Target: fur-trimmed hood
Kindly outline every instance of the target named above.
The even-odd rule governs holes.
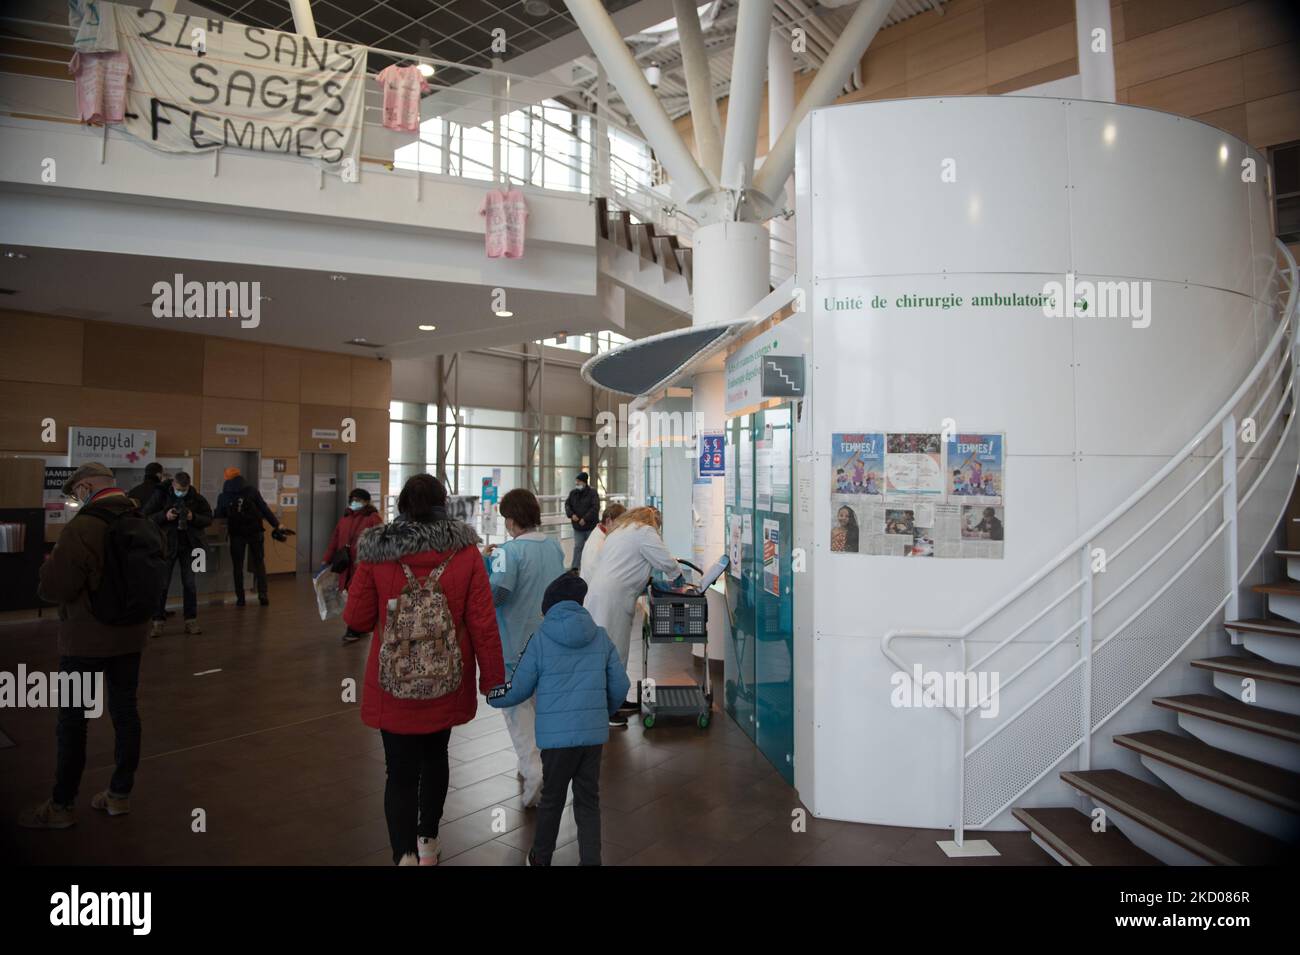
[[[367,529],[358,540],[357,559],[370,563],[380,563],[427,551],[444,552],[477,545],[480,539],[475,530],[460,520],[444,519],[423,523],[399,519],[391,523],[378,525]]]

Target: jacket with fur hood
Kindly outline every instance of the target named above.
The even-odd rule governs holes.
[[[361,713],[365,725],[399,734],[428,734],[469,722],[477,714],[475,680],[482,695],[504,681],[504,667],[496,617],[486,570],[477,548],[478,537],[474,530],[460,521],[439,519],[426,523],[399,520],[367,529],[359,538],[356,570],[349,587],[344,621],[352,630],[363,633],[373,631],[364,678]],[[398,597],[406,585],[404,563],[421,582],[448,557],[450,561],[441,578],[461,648],[463,671],[460,689],[436,700],[407,700],[395,698],[380,688],[378,673],[379,650],[387,619],[388,602]]]

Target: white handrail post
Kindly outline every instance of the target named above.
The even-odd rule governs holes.
[[[1222,422],[1223,454],[1222,458],[1223,492],[1224,539],[1226,548],[1225,561],[1225,572],[1228,594],[1224,613],[1227,620],[1239,620],[1238,591],[1238,519],[1236,421],[1234,414],[1229,413]]]
[[[958,719],[957,744],[956,817],[954,831],[954,842],[957,847],[962,847],[964,842],[965,764],[966,740],[966,723],[967,707],[962,705]],[[962,674],[964,679],[968,667],[967,656],[967,641],[963,639],[958,641],[961,647]]]
[[[1082,625],[1080,630],[1081,682],[1080,718],[1081,722],[1081,742],[1079,754],[1079,769],[1085,772],[1091,768],[1091,760],[1093,648],[1093,578],[1090,548],[1090,542],[1085,542],[1080,551],[1080,570],[1082,583],[1080,594]]]

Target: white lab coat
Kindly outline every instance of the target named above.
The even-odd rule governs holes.
[[[596,568],[608,534],[599,524],[590,535],[583,549],[579,573],[581,578],[590,586],[593,582]]]
[[[619,528],[606,536],[584,604],[597,625],[604,627],[625,666],[629,655],[636,601],[654,570],[659,570],[671,579],[679,575],[680,566],[655,529],[646,525],[634,524]]]

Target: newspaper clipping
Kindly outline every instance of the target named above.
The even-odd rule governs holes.
[[[832,434],[831,455],[832,552],[886,556],[1002,559],[1004,543],[1005,437],[1002,433],[958,433],[866,432]]]

